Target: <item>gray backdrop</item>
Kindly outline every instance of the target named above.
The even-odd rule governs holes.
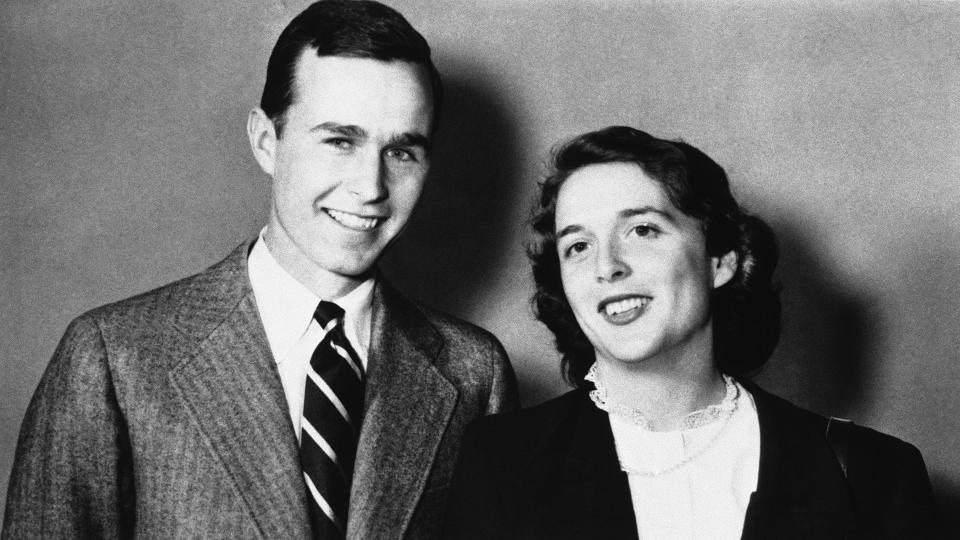
[[[899,6],[892,2],[627,2],[539,1],[391,0],[431,42],[449,93],[431,183],[407,236],[389,256],[388,272],[407,293],[491,329],[503,341],[515,364],[526,405],[564,392],[550,335],[534,321],[528,300],[532,286],[523,249],[525,218],[549,149],[560,139],[611,124],[627,124],[698,145],[727,168],[741,202],[770,221],[781,239],[785,327],[780,346],[759,380],[765,387],[821,413],[847,416],[912,442],[923,450],[941,504],[951,513],[950,526],[960,529],[960,458],[955,450],[960,427],[958,324],[960,312],[960,136],[960,4],[928,1]],[[32,392],[68,321],[84,311],[204,269],[264,224],[268,184],[249,153],[244,131],[246,112],[257,102],[270,48],[283,26],[306,2],[8,0],[0,5],[0,175],[2,183],[0,382],[0,493],[5,493],[19,424]]]

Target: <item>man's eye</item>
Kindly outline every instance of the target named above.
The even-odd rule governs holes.
[[[386,155],[389,157],[398,161],[404,162],[417,161],[416,156],[411,152],[407,150],[400,148],[392,148],[387,150]]]
[[[342,138],[330,138],[323,141],[323,142],[328,145],[332,146],[338,150],[343,151],[350,151],[355,147],[354,142],[348,139]]]

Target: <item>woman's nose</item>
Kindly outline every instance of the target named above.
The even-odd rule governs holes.
[[[619,245],[615,242],[610,242],[601,249],[598,254],[596,268],[596,278],[598,282],[614,282],[629,276],[631,272],[629,265],[625,262],[621,256],[621,251]]]

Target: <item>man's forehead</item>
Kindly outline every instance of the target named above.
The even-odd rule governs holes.
[[[420,65],[402,61],[383,61],[367,58],[342,55],[316,56],[315,51],[307,50],[299,56],[291,103],[286,113],[287,122],[311,131],[325,125],[355,126],[364,130],[365,134],[379,138],[407,135],[426,140],[432,133],[433,107],[426,70]]]
[[[399,71],[405,71],[411,74],[419,83],[428,100],[433,100],[433,93],[429,70],[426,65],[405,60],[394,59],[383,60],[364,55],[356,54],[317,55],[317,49],[309,46],[303,49],[297,57],[293,73],[294,91],[309,78],[318,76],[327,70],[339,71],[348,70],[350,66],[360,67],[365,66],[376,66],[389,67]]]

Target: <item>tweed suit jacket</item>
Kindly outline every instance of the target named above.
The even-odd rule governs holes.
[[[251,244],[245,244],[203,273],[85,314],[70,324],[33,397],[23,422],[9,488],[2,538],[306,538],[310,536],[306,491],[284,393],[249,283],[246,260]],[[379,278],[374,296],[365,408],[349,508],[348,539],[436,538],[461,435],[468,422],[477,416],[515,408],[517,400],[514,376],[501,345],[492,335],[474,326],[415,306]]]
[[[479,419],[467,430],[450,497],[444,538],[451,540],[571,540],[576,539],[637,540],[637,530],[628,478],[620,467],[607,414],[593,405],[585,389],[578,389],[538,406],[512,414]],[[742,536],[745,540],[788,539],[940,539],[930,482],[919,450],[905,442],[857,425],[850,433],[847,478],[825,436],[827,419],[795,406],[745,381],[741,381],[754,397],[760,426],[760,455],[758,487],[749,500]]]

